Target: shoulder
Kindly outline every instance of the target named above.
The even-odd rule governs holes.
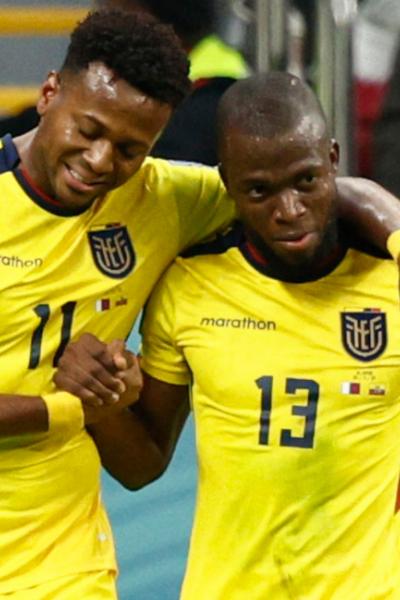
[[[204,277],[212,277],[215,272],[225,268],[225,255],[231,248],[236,248],[241,244],[243,237],[242,229],[240,224],[235,224],[224,232],[215,235],[204,242],[194,245],[186,250],[178,256],[167,270],[158,283],[157,288],[163,290],[166,294],[176,293],[181,296],[189,289],[202,288]]]
[[[182,260],[194,258],[209,255],[219,255],[223,254],[233,247],[238,247],[243,241],[243,228],[239,222],[235,222],[225,231],[217,233],[209,239],[194,245],[185,250],[179,257]]]
[[[11,136],[8,134],[0,139],[0,174],[12,170],[16,167],[20,160],[18,152]]]
[[[193,191],[209,193],[210,191],[224,188],[217,169],[209,166],[191,162],[167,160],[159,158],[147,157],[137,173],[128,180],[119,190],[129,190],[133,187],[138,187],[155,194],[165,191],[174,195],[183,195],[186,191],[188,196]]]

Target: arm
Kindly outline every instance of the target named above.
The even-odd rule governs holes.
[[[123,359],[128,357],[130,353],[120,349],[116,351],[112,344],[106,344],[87,334],[65,351],[54,379],[57,386],[73,393],[85,402],[88,393],[103,399],[110,391],[109,379],[112,374],[110,363],[118,364],[118,372],[114,374],[124,383],[125,389],[117,403],[104,410],[104,418],[89,429],[97,445],[104,465],[115,478],[128,488],[138,489],[161,475],[171,459],[176,443],[189,412],[188,388],[191,381],[191,374],[181,345],[176,342],[175,331],[181,313],[176,304],[182,293],[182,274],[179,268],[171,268],[156,288],[146,308],[146,316],[142,328],[142,362],[145,372],[142,392],[138,402],[130,409],[119,410],[118,406],[135,383],[138,374]]]
[[[142,384],[137,361],[129,362],[125,359],[132,353],[117,351],[113,343],[106,345],[90,334],[84,334],[80,339],[67,347],[54,378],[55,383],[59,388],[75,394],[84,404],[95,397],[102,402],[106,401],[112,391],[114,380],[112,364],[118,364],[117,376],[123,384],[124,390],[120,395],[119,401],[102,409],[102,418],[88,428],[97,446],[104,466],[109,473],[129,489],[138,489],[161,475],[169,463],[181,431],[189,412],[188,386],[164,383],[144,373],[143,378],[143,389],[139,400],[128,410],[126,405],[137,399],[138,389]]]
[[[108,406],[116,406],[120,409],[137,399],[141,384],[141,379],[135,371],[135,379],[130,386],[130,395],[125,395],[123,399],[119,398],[126,389],[123,379],[115,376],[121,366],[124,370],[128,366],[118,353],[122,343],[117,340],[112,347],[117,357],[115,365],[112,358],[107,363],[107,355],[101,355],[110,371],[106,381],[108,388],[107,393],[103,393],[101,401],[94,393],[87,393],[84,404],[77,396],[62,391],[34,396],[11,394],[0,394],[0,436],[11,436],[27,434],[51,432],[55,429],[66,428],[76,431],[102,418]],[[97,352],[102,351],[97,348]]]
[[[86,425],[93,423],[103,417],[109,403],[109,395],[102,401],[90,399],[84,404],[77,396],[61,391],[57,391],[39,396],[0,394],[0,436],[13,436],[36,433],[41,433],[61,431],[74,433],[80,430]],[[122,404],[121,400],[118,405]]]
[[[140,488],[161,476],[167,467],[172,457],[177,441],[190,411],[187,386],[174,385],[163,382],[143,373],[144,386],[140,399],[132,408],[101,420],[89,428],[100,454],[103,465],[112,476],[129,489],[135,490]]]
[[[0,436],[11,436],[32,433],[46,432],[49,428],[49,421],[48,412],[44,400],[38,396],[10,395],[0,394]]]
[[[383,251],[387,251],[387,242],[389,235],[400,228],[400,202],[398,198],[373,181],[361,178],[339,177],[336,179],[339,199],[339,216],[347,223],[353,225],[360,236]]]

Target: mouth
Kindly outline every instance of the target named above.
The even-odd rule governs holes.
[[[293,250],[301,250],[306,248],[310,245],[315,234],[310,232],[300,233],[294,232],[275,238],[275,243],[288,249]]]
[[[104,180],[96,179],[91,178],[89,175],[84,175],[80,173],[68,165],[65,165],[67,185],[72,188],[76,191],[83,193],[91,192],[96,191],[101,187],[105,186]]]

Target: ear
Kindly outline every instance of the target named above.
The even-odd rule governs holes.
[[[223,166],[222,162],[219,162],[218,165],[218,169],[220,177],[226,188],[227,188],[226,174]]]
[[[41,87],[39,99],[37,103],[37,111],[41,117],[47,110],[52,101],[56,97],[60,90],[60,81],[59,74],[55,71],[51,71],[44,82]]]
[[[330,139],[330,147],[329,156],[332,166],[334,172],[336,173],[338,169],[340,153],[340,150],[338,142],[334,139]]]

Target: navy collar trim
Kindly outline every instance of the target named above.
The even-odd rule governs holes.
[[[56,201],[49,198],[37,187],[27,173],[22,170],[20,157],[16,146],[10,134],[6,134],[2,139],[4,154],[3,154],[5,166],[7,171],[12,171],[16,179],[22,188],[32,201],[46,211],[54,215],[67,217],[78,216],[86,211],[88,207],[81,207],[73,209],[64,207]]]
[[[302,272],[300,268],[298,274],[294,274],[293,271],[287,272],[283,269],[281,271],[275,268],[266,260],[260,256],[256,248],[245,237],[239,246],[239,250],[247,262],[260,273],[270,278],[289,283],[305,283],[315,281],[329,275],[340,264],[347,252],[348,248],[347,244],[339,243],[328,257],[312,271]]]

